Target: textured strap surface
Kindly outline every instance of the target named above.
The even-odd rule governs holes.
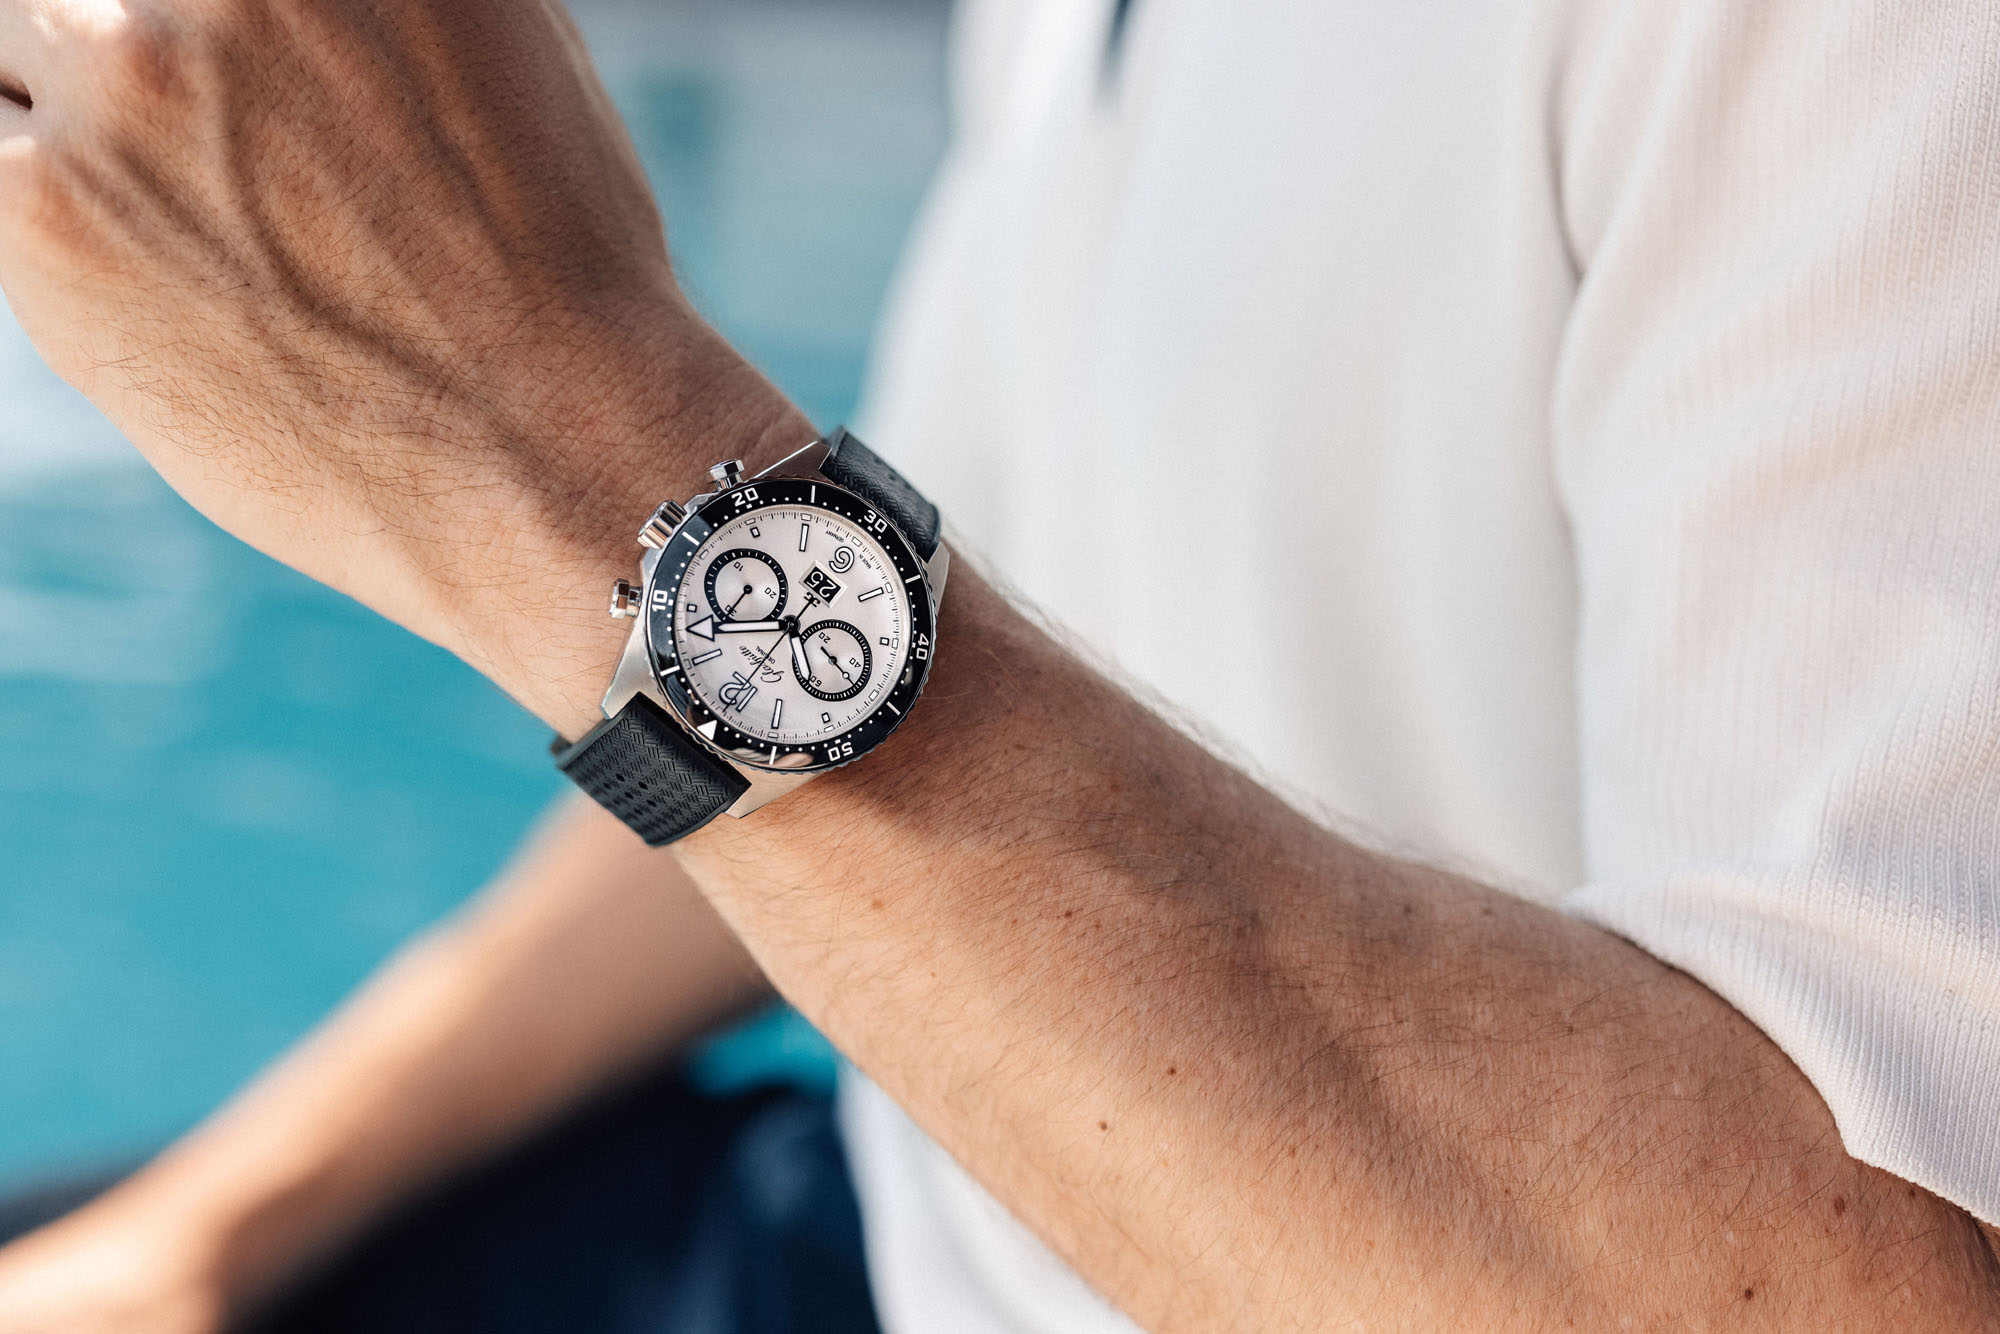
[[[729,808],[749,786],[740,774],[704,749],[651,700],[637,694],[612,718],[600,724],[575,744],[557,751],[556,763],[578,786],[628,825],[651,846],[662,846],[692,833]]]
[[[827,439],[830,454],[820,470],[828,479],[862,497],[892,521],[926,562],[931,559],[938,545],[940,532],[940,512],[895,470],[844,428],[837,428]]]

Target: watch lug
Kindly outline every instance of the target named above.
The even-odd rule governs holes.
[[[789,772],[757,769],[729,761],[734,769],[750,783],[749,789],[725,812],[731,817],[743,818],[775,800],[786,795],[819,775],[823,771]]]
[[[828,456],[828,444],[823,438],[816,438],[812,442],[775,462],[755,475],[753,480],[779,476],[823,476],[820,468]]]
[[[674,709],[660,692],[659,684],[653,679],[653,653],[646,645],[646,622],[640,621],[625,639],[625,651],[618,656],[618,670],[611,674],[611,688],[604,692],[604,717],[612,718],[618,717],[618,711],[631,702],[634,695],[643,695],[671,714]]]
[[[950,544],[941,536],[937,546],[929,560],[925,562],[926,578],[931,594],[934,612],[940,606],[951,563]]]
[[[672,709],[659,688],[652,669],[650,648],[647,642],[645,620],[640,616],[633,625],[601,707],[605,718],[612,718],[636,695],[644,695],[671,715]]]

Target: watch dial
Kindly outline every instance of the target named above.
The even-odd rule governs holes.
[[[887,734],[913,700],[930,657],[930,606],[921,568],[899,535],[861,501],[830,485],[781,479],[747,485],[719,496],[675,534],[654,577],[650,631],[667,692],[698,732],[741,758],[768,767],[819,767],[853,758]]]

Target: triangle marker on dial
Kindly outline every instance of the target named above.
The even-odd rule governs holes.
[[[712,741],[716,739],[718,720],[712,719],[697,729],[700,733]]]

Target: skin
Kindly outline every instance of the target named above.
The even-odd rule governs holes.
[[[678,861],[767,976],[1028,1224],[1141,1323],[1155,1329],[1990,1329],[2000,1322],[2000,1265],[1991,1231],[1943,1201],[1846,1156],[1825,1105],[1779,1051],[1716,996],[1624,942],[1490,888],[1359,848],[1304,818],[1083,664],[961,562],[939,628],[940,653],[925,704],[876,758],[825,777],[748,822],[721,821],[677,849]],[[565,19],[548,5],[205,0],[110,11],[68,0],[0,0],[0,150],[0,284],[46,356],[106,410],[186,496],[236,533],[457,651],[562,731],[586,727],[619,646],[598,602],[631,563],[633,525],[656,498],[694,492],[711,457],[767,462],[812,434],[797,412],[697,320],[677,293],[642,180]]]

